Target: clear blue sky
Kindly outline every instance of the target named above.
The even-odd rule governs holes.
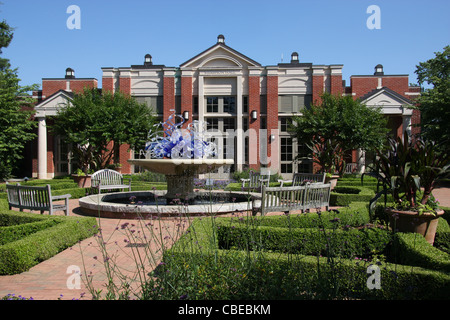
[[[386,74],[410,74],[410,82],[417,83],[417,78],[414,72],[418,63],[434,57],[434,52],[443,50],[445,46],[450,44],[450,0],[409,1],[397,0],[319,0],[315,1],[291,0],[158,0],[0,0],[0,18],[15,28],[14,38],[9,47],[3,50],[2,56],[9,59],[13,67],[18,67],[22,85],[36,83],[41,85],[41,78],[63,77],[67,66],[75,69],[76,77],[97,78],[101,87],[102,67],[128,67],[133,64],[142,64],[145,53],[151,53],[154,63],[175,67],[216,43],[217,35],[225,34],[226,44],[263,65],[276,65],[284,56],[284,62],[289,61],[291,52],[298,51],[301,61],[316,64],[344,64],[343,78],[348,84],[350,75],[363,74],[373,74],[375,65],[382,63]],[[81,30],[70,30],[65,23],[70,16],[66,11],[69,5],[78,5],[81,11]],[[370,30],[365,24],[370,15],[366,11],[370,5],[378,5],[381,11],[381,29]]]

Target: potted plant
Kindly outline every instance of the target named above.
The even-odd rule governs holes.
[[[87,173],[80,169],[77,169],[72,175],[73,180],[78,184],[78,187],[83,188],[90,188],[91,186],[91,174]]]
[[[325,183],[330,183],[331,185],[331,190],[332,190],[336,187],[339,176],[340,175],[333,175],[332,173],[328,172],[325,176]]]
[[[122,169],[122,164],[120,163],[114,163],[113,166],[113,170],[114,170],[120,173]]]
[[[376,177],[383,188],[370,202],[371,212],[380,196],[385,196],[385,211],[388,215],[391,228],[403,232],[416,232],[422,234],[431,245],[433,243],[439,216],[443,214],[432,194],[434,188],[438,179],[444,177],[449,173],[450,159],[448,154],[436,152],[433,142],[429,142],[419,138],[412,141],[406,132],[402,138],[388,139],[388,148],[384,150],[377,150],[372,171],[362,175],[362,182],[365,175]],[[388,194],[392,197],[393,204],[386,207]]]

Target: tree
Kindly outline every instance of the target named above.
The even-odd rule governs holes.
[[[450,150],[450,62],[449,58],[450,54],[450,46],[446,46],[443,52],[436,52],[434,58],[421,63],[417,66],[415,72],[418,76],[418,81],[420,85],[427,83],[434,87],[424,90],[418,100],[418,107],[421,113],[421,128],[422,134],[425,139],[431,140],[436,142],[439,149],[443,151]]]
[[[148,133],[155,120],[151,109],[145,104],[140,104],[132,97],[119,92],[113,93],[107,92],[102,95],[98,89],[85,89],[82,93],[74,95],[73,100],[67,103],[65,107],[60,110],[54,119],[53,132],[62,136],[65,142],[73,146],[73,151],[78,159],[80,168],[86,173],[89,169],[96,170],[104,168],[109,165],[111,161],[119,162],[118,145],[123,144],[129,144],[131,148],[143,148],[147,140]]]
[[[292,135],[296,137],[298,141],[305,141],[313,152],[314,161],[319,164],[324,172],[333,173],[336,168],[341,174],[345,168],[343,156],[351,150],[360,149],[367,152],[372,151],[383,145],[388,131],[385,117],[381,113],[379,109],[371,108],[367,107],[358,100],[355,100],[351,97],[345,97],[335,96],[328,93],[323,93],[320,104],[313,104],[308,108],[304,108],[302,116],[294,117],[290,129]]]
[[[8,59],[1,58],[0,61],[0,179],[4,179],[10,177],[11,173],[17,166],[19,160],[23,158],[22,152],[26,142],[35,138],[37,136],[32,132],[35,124],[31,119],[32,111],[26,109],[35,101],[29,97],[28,92],[37,89],[37,85],[29,86],[19,86],[18,69],[12,69]],[[13,37],[12,28],[4,21],[0,23],[0,54],[2,48],[8,46]]]

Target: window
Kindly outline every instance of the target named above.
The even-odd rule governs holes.
[[[309,107],[311,102],[311,95],[281,95],[278,97],[279,105],[279,112],[282,113],[294,113],[301,112],[301,110],[305,107]]]
[[[236,104],[235,97],[223,97],[223,112],[226,113],[236,113]]]
[[[281,173],[290,173],[294,172],[292,170],[292,163],[282,163],[281,166]]]
[[[219,113],[236,114],[236,97],[232,96],[226,96],[222,97],[206,97],[206,112],[209,113]]]
[[[281,145],[280,144],[281,152],[281,161],[280,165],[281,173],[292,173],[293,171],[293,151],[292,138],[285,137],[281,137],[280,139]]]
[[[280,131],[283,133],[287,133],[289,128],[290,122],[289,118],[285,117],[281,117],[283,118],[280,118]]]
[[[248,96],[244,96],[242,97],[243,99],[243,113],[247,113],[249,112],[248,109]]]
[[[150,108],[157,114],[163,114],[163,97],[161,96],[134,96],[135,100],[139,103],[146,103],[146,105]]]
[[[281,161],[292,161],[293,159],[293,152],[292,139],[290,138],[283,137],[279,140],[281,140]]]
[[[193,114],[199,115],[198,114],[198,96],[194,96],[193,99]]]
[[[207,97],[206,100],[207,112],[210,113],[215,113],[219,112],[219,106],[218,102],[219,98],[217,97]]]
[[[207,130],[210,131],[218,131],[219,129],[219,119],[217,118],[209,118],[206,120],[207,124]]]
[[[223,121],[223,128],[224,132],[227,132],[227,130],[235,130],[235,118],[224,118]]]

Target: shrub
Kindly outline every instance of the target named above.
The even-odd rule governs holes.
[[[353,226],[360,226],[369,223],[370,219],[368,209],[368,204],[361,202],[353,202],[347,207],[336,210],[322,212],[320,221],[317,214],[301,214],[289,215],[289,219],[284,216],[272,216],[256,217],[254,218],[257,224],[261,226],[281,227],[302,228],[327,228]]]
[[[397,263],[414,266],[417,266],[433,270],[441,270],[446,272],[450,272],[450,256],[449,254],[438,249],[429,244],[424,237],[416,233],[403,233],[397,232],[394,237],[393,252],[394,257],[397,259]]]
[[[5,244],[0,246],[0,275],[4,275],[20,273],[28,270],[38,263],[48,259],[56,254],[82,240],[95,234],[97,230],[97,224],[95,218],[56,216],[40,216],[28,213],[17,213],[12,211],[5,214],[0,214],[0,218],[5,215],[17,216],[8,219],[14,223],[20,221],[24,221],[35,220],[39,219],[43,222],[54,221],[54,225],[39,231],[30,234],[20,239]]]
[[[27,236],[31,234],[45,229],[56,225],[59,221],[55,219],[51,219],[47,220],[28,223],[2,227],[0,229],[0,245],[4,245],[4,244],[18,240]]]
[[[289,254],[242,250],[227,250],[219,249],[217,240],[220,235],[217,227],[223,228],[218,219],[196,218],[188,232],[169,250],[165,252],[162,264],[144,289],[144,298],[161,299],[179,299],[180,297],[190,299],[337,299],[341,298],[372,299],[447,299],[450,286],[450,276],[442,272],[420,268],[382,262],[367,262],[363,260],[333,259],[326,257]],[[371,291],[367,286],[368,275],[367,268],[373,264],[379,266],[381,281],[381,289]],[[154,290],[156,285],[159,290]]]
[[[336,187],[337,191],[333,190],[330,194],[330,206],[348,206],[352,202],[369,202],[375,195],[374,191],[368,188],[362,187]],[[359,193],[355,193],[358,189]]]
[[[265,227],[249,228],[245,225],[234,225],[221,225],[218,229],[218,239],[219,247],[225,249],[234,248],[238,250],[247,250],[276,251],[285,253],[311,255],[315,256],[319,255],[323,256],[352,258],[356,257],[365,258],[370,258],[374,254],[379,254],[383,253],[385,248],[391,241],[389,231],[375,228],[339,230],[325,229],[321,232],[314,228],[299,228],[289,229],[285,228]]]

